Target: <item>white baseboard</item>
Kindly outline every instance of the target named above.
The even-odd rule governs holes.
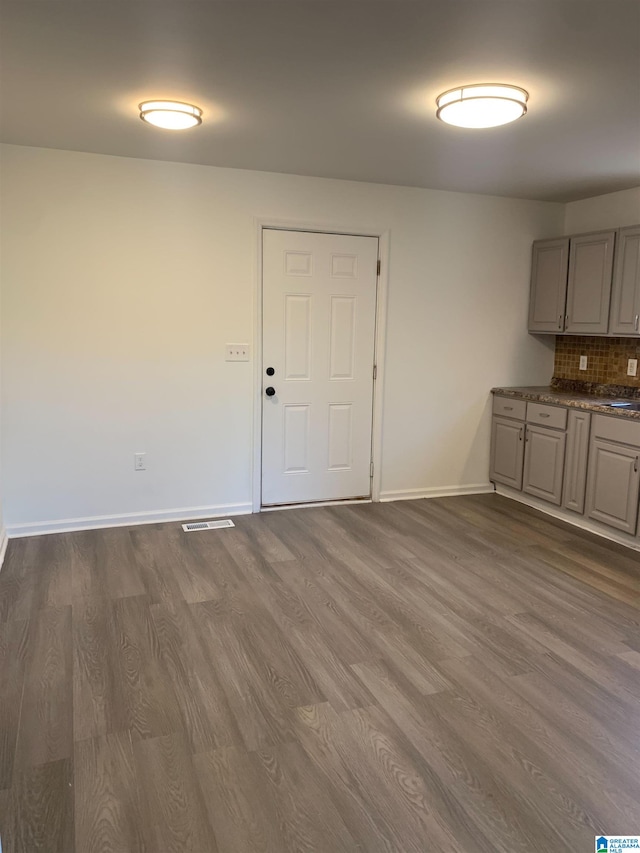
[[[615,530],[571,511],[549,504],[544,501],[502,485],[496,483],[496,493],[508,498],[524,504],[571,525],[636,551],[640,551],[640,540],[632,536]]]
[[[139,525],[163,522],[184,521],[225,516],[232,516],[249,514],[253,511],[250,503],[192,507],[146,512],[137,512],[119,515],[95,516],[30,523],[8,524],[7,529],[8,538],[14,538],[63,532],[69,532],[114,527]]]
[[[0,529],[0,570],[2,566],[6,552],[8,541],[8,537],[7,532],[3,526]]]
[[[494,493],[494,486],[490,483],[482,483],[463,486],[439,487],[424,488],[405,490],[398,490],[382,491],[380,494],[380,502],[387,502],[401,500],[409,500],[427,498],[434,498],[467,495]]]

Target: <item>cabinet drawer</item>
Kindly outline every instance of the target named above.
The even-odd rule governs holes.
[[[567,421],[567,410],[560,407],[530,402],[527,405],[527,413],[526,417],[528,422],[538,424],[546,427],[565,430]]]
[[[592,433],[593,437],[625,444],[640,448],[640,421],[613,416],[601,415],[594,415],[592,423]]]
[[[526,413],[526,401],[512,398],[497,396],[494,395],[493,406],[493,414],[525,421]]]

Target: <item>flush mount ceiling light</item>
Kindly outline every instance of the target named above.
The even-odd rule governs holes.
[[[185,129],[193,127],[202,123],[202,110],[196,106],[179,102],[160,100],[139,103],[140,117],[143,121],[164,129]]]
[[[437,110],[436,116],[445,123],[467,128],[482,128],[498,126],[511,122],[525,115],[527,111],[528,92],[518,87],[504,84],[474,84],[449,90],[436,98]]]

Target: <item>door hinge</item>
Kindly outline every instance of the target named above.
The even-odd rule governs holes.
[[[377,261],[377,276],[380,276],[381,270],[381,261],[379,258]]]
[[[374,465],[373,461],[371,461],[370,466],[370,477],[373,477],[374,471]]]
[[[377,366],[375,363],[373,366],[373,380],[375,381],[377,378]]]

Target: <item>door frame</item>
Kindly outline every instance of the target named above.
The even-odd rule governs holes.
[[[374,363],[378,367],[373,389],[372,453],[374,469],[371,484],[371,501],[378,502],[380,498],[382,450],[383,400],[385,371],[386,333],[390,230],[372,226],[347,226],[343,223],[315,222],[254,217],[255,245],[255,273],[253,306],[254,320],[254,363],[252,509],[254,513],[262,511],[261,498],[262,456],[262,403],[263,369],[262,355],[263,269],[263,230],[268,229],[374,237],[378,239],[378,257],[380,261],[380,273],[377,278],[377,291],[375,321]]]

